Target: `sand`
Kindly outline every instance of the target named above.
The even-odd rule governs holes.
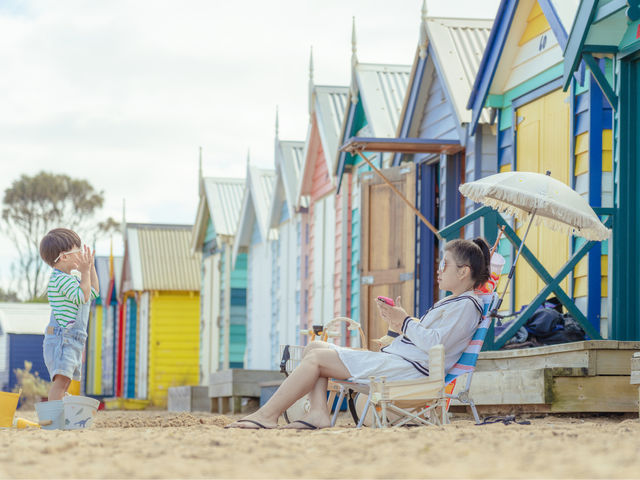
[[[179,414],[164,412],[104,412],[100,411],[92,429],[81,431],[56,431],[0,429],[0,478],[299,478],[640,478],[640,422],[636,416],[571,416],[519,417],[531,420],[531,425],[499,424],[476,426],[467,417],[455,418],[451,425],[444,427],[421,427],[381,430],[355,429],[347,416],[341,417],[338,428],[302,432],[278,430],[246,431],[223,428],[232,418],[210,414]],[[34,412],[19,412],[20,416],[35,419]]]

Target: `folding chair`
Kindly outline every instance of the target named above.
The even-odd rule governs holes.
[[[368,396],[362,413],[358,419],[357,428],[362,427],[370,407],[374,404],[372,427],[398,426],[413,422],[430,425],[448,423],[447,413],[449,402],[453,399],[470,406],[476,423],[480,423],[476,407],[469,393],[473,374],[483,343],[492,320],[488,314],[497,299],[495,294],[480,295],[483,301],[483,315],[480,323],[469,344],[445,377],[444,372],[444,348],[440,344],[429,350],[430,374],[426,379],[394,382],[387,382],[385,378],[370,377],[370,384],[357,383],[345,381],[331,380],[334,385],[338,385],[340,390],[338,405],[340,405],[346,395],[350,395],[350,407],[355,420],[357,417],[353,396],[356,393]],[[464,388],[457,393],[445,393],[445,387],[455,382],[457,378],[464,374],[468,375]],[[337,408],[332,417],[332,426],[336,424]],[[389,419],[389,412],[400,416],[394,420]]]

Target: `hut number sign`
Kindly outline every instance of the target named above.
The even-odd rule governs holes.
[[[628,0],[629,7],[626,12],[627,16],[630,20],[635,22],[636,21],[640,20],[640,0]]]

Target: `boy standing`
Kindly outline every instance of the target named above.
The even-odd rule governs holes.
[[[43,345],[43,357],[52,381],[52,385],[49,394],[49,400],[58,400],[63,398],[72,380],[80,381],[81,377],[82,358],[87,336],[87,329],[91,300],[97,298],[99,286],[94,260],[94,253],[87,246],[83,246],[80,237],[70,229],[58,228],[47,233],[40,243],[40,254],[42,259],[53,268],[48,285],[48,300],[52,310],[49,324],[46,328]],[[81,275],[80,279],[70,273],[77,269]]]

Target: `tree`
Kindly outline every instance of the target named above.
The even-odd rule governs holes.
[[[39,244],[42,238],[49,230],[59,227],[71,228],[85,238],[94,240],[103,229],[111,230],[116,223],[112,218],[104,222],[95,222],[95,214],[104,204],[104,194],[95,190],[93,186],[86,180],[72,178],[67,175],[41,172],[33,176],[23,175],[5,190],[3,202],[2,217],[4,230],[15,246],[18,252],[17,273],[20,277],[20,283],[30,299],[37,297],[42,293],[46,266],[39,256]]]
[[[19,302],[19,298],[18,297],[17,292],[13,291],[10,289],[5,289],[1,287],[0,288],[0,302]]]

